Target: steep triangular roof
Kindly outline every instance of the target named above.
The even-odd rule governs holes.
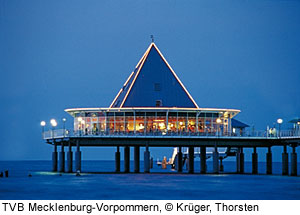
[[[111,104],[110,108],[137,107],[169,107],[192,108],[198,108],[198,106],[184,86],[168,63],[154,43],[152,42],[125,83]]]

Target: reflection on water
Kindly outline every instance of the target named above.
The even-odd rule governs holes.
[[[273,172],[278,175],[252,175],[222,174],[217,175],[211,174],[204,175],[196,174],[191,175],[185,174],[178,174],[170,169],[164,170],[156,166],[152,170],[153,174],[138,174],[90,173],[95,171],[110,172],[114,170],[114,161],[83,161],[83,168],[88,173],[83,173],[78,177],[73,174],[62,174],[49,172],[51,165],[51,161],[0,161],[0,171],[8,169],[10,174],[9,178],[0,178],[0,199],[300,199],[300,177],[280,176],[281,170],[281,163],[274,163],[273,168]],[[235,172],[235,162],[224,162],[224,168],[226,172]],[[245,162],[245,172],[251,172],[251,163]],[[265,163],[260,163],[259,173],[265,173]],[[200,164],[195,163],[195,172],[199,172]],[[33,177],[28,177],[29,172]],[[208,162],[208,167],[212,165]]]

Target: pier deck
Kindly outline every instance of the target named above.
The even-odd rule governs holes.
[[[89,134],[84,135],[80,134],[71,134],[66,130],[59,130],[54,130],[43,133],[43,137],[46,142],[54,146],[54,151],[52,155],[53,167],[53,171],[65,172],[65,147],[68,147],[67,156],[67,172],[73,172],[73,155],[72,148],[76,147],[75,156],[75,168],[76,172],[81,171],[81,147],[116,147],[115,158],[116,165],[115,171],[120,173],[120,160],[121,156],[120,147],[124,147],[124,173],[130,173],[130,148],[134,148],[134,173],[140,172],[140,147],[145,148],[144,155],[144,172],[149,174],[151,164],[150,147],[178,147],[179,151],[174,158],[176,166],[178,172],[182,172],[182,167],[184,162],[188,162],[188,173],[194,173],[194,168],[195,148],[200,148],[200,152],[201,173],[207,173],[206,161],[207,157],[207,148],[211,147],[215,150],[210,154],[213,159],[213,173],[218,174],[224,169],[222,160],[228,156],[236,156],[237,168],[237,173],[244,174],[244,148],[253,148],[252,159],[252,174],[258,174],[258,159],[257,148],[267,148],[266,159],[266,174],[272,174],[272,147],[277,146],[282,146],[283,151],[282,156],[282,174],[285,175],[297,176],[297,157],[296,148],[300,143],[300,137],[298,133],[289,132],[285,131],[271,136],[264,132],[257,132],[240,136],[235,135],[231,136],[229,134],[225,135],[201,133],[175,133],[171,134],[167,133],[130,133],[126,134],[122,133],[103,133],[95,135]],[[226,155],[222,156],[218,148],[227,147]],[[188,150],[184,157],[182,150],[183,146]],[[292,152],[288,155],[287,148],[292,147]],[[289,158],[290,156],[291,167],[289,171]],[[59,153],[57,149],[59,145],[61,149]]]

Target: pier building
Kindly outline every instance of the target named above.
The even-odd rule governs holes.
[[[299,132],[280,131],[274,134],[267,131],[257,131],[245,132],[247,125],[234,118],[241,110],[229,108],[203,108],[198,105],[169,64],[156,45],[152,42],[108,108],[99,107],[93,108],[71,108],[64,110],[74,118],[74,129],[54,129],[44,132],[43,136],[46,142],[54,146],[53,159],[53,171],[65,172],[65,156],[64,147],[70,147],[67,156],[67,172],[73,172],[73,158],[72,147],[76,147],[75,158],[75,171],[81,171],[81,154],[80,147],[93,146],[116,146],[115,158],[116,162],[116,172],[120,172],[120,147],[124,147],[124,171],[129,173],[130,148],[134,147],[134,157],[135,165],[134,172],[140,172],[139,162],[140,158],[140,147],[145,147],[144,158],[144,172],[150,172],[150,154],[149,147],[178,147],[178,152],[176,158],[178,171],[182,172],[182,147],[188,147],[189,174],[194,172],[194,165],[195,147],[200,147],[201,173],[206,173],[206,148],[211,146],[214,150],[212,155],[213,161],[213,173],[220,173],[220,163],[223,157],[219,155],[218,148],[225,147],[228,156],[233,154],[237,159],[237,173],[244,173],[244,155],[243,148],[253,148],[252,160],[253,166],[253,173],[257,174],[257,147],[267,147],[269,151],[266,155],[267,167],[267,174],[272,174],[272,146],[283,146],[283,174],[289,174],[287,146],[293,147],[291,158],[292,167],[291,175],[297,175],[297,155],[295,149],[299,144]],[[57,146],[61,146],[58,159]]]

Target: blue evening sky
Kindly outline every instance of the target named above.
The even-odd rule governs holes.
[[[283,118],[285,128],[291,127],[289,120],[300,115],[300,23],[300,1],[267,0],[191,1],[166,0],[162,1],[145,1],[133,0],[129,1],[93,0],[82,1],[76,0],[0,0],[0,70],[1,74],[0,107],[1,116],[0,131],[0,160],[33,159],[50,159],[52,148],[42,142],[40,121],[45,119],[48,124],[51,118],[57,118],[62,127],[60,119],[66,116],[68,128],[72,128],[72,118],[64,112],[64,108],[81,107],[107,107],[113,99],[150,43],[150,35],[153,34],[157,45],[200,107],[235,108],[243,111],[236,118],[260,130],[265,129],[267,125],[272,126],[278,117]],[[83,159],[113,159],[114,149],[89,148],[84,150]],[[154,159],[164,155],[171,156],[172,149],[152,149]],[[281,149],[276,151],[274,160],[280,160]],[[260,150],[260,160],[264,159],[264,150]]]

